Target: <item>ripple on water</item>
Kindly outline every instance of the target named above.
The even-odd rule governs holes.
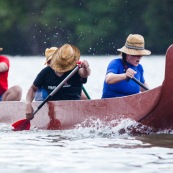
[[[129,127],[137,125],[136,122],[129,120],[123,120],[117,126],[115,121],[108,124],[97,119],[92,119],[92,121],[87,121],[90,125],[89,127],[85,127],[85,121],[83,124],[77,125],[75,129],[62,131],[54,130],[46,130],[32,129],[29,131],[20,131],[18,132],[12,131],[10,126],[5,124],[0,124],[0,172],[41,172],[74,172],[84,172],[88,173],[93,172],[105,173],[110,172],[128,172],[132,172],[136,171],[145,172],[156,172],[160,173],[164,170],[172,172],[173,149],[171,144],[173,136],[169,131],[159,132],[148,135],[144,134],[135,136],[131,135]],[[121,128],[125,129],[124,133],[119,133]],[[141,130],[144,127],[139,126]]]

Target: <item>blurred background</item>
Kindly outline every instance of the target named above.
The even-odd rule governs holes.
[[[4,48],[3,54],[14,55],[43,55],[45,48],[53,46],[59,47],[63,44],[68,43],[78,46],[82,55],[108,55],[117,53],[116,49],[123,46],[128,35],[137,33],[143,35],[145,39],[146,49],[152,50],[152,54],[164,54],[169,45],[173,43],[173,0],[107,0],[103,1],[99,0],[17,0],[0,0],[0,47]]]

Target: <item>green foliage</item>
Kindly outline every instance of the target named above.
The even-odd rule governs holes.
[[[153,50],[153,52],[165,54],[166,50],[171,43],[172,45],[173,31],[173,24],[172,20],[173,14],[173,1],[171,0],[161,1],[156,0],[152,0],[149,4],[148,2],[148,7],[146,12],[144,16],[146,26],[149,31],[148,32],[147,38],[148,42],[148,46]]]
[[[139,33],[145,37],[146,44],[146,48],[151,50],[155,54],[164,54],[167,47],[172,43],[173,33],[173,26],[172,22],[173,10],[172,11],[173,4],[173,0],[138,0],[140,1],[132,0],[109,0],[105,1],[95,0],[45,0],[38,1],[32,0],[14,0],[16,1],[8,0],[0,0],[0,19],[1,23],[0,32],[0,47],[4,48],[4,53],[15,55],[15,54],[30,55],[43,54],[46,47],[54,46],[58,47],[65,43],[69,43],[78,46],[82,54],[115,54],[117,49],[123,46],[128,35],[132,33]]]

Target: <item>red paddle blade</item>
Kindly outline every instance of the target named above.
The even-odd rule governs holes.
[[[15,131],[28,130],[30,129],[30,120],[26,119],[22,119],[24,120],[20,120],[16,122],[13,124],[11,125],[15,128],[13,130]]]

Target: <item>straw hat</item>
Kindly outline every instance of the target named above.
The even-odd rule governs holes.
[[[64,44],[63,46],[56,50],[52,57],[50,66],[51,66],[52,69],[58,72],[65,72],[71,70],[75,67],[77,62],[80,58],[80,53],[79,49],[75,46],[68,44]]]
[[[145,44],[143,36],[136,34],[130,34],[127,38],[125,45],[125,47],[124,45],[121,49],[117,49],[118,51],[131,55],[149,55],[152,53],[148,50],[146,50],[144,46]]]
[[[4,50],[2,49],[4,48],[0,48],[0,51]]]
[[[45,53],[46,60],[45,64],[47,64],[48,61],[51,60],[52,56],[54,53],[58,48],[56,47],[52,47],[50,48],[46,48]]]

